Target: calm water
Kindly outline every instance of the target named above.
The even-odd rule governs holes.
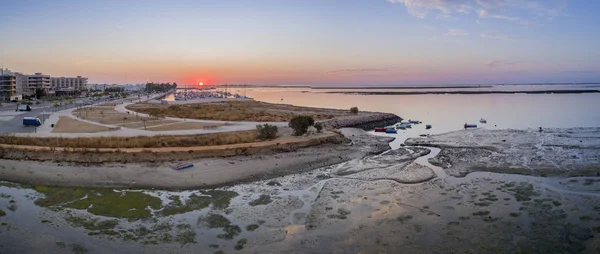
[[[424,124],[415,126],[412,132],[427,133],[439,133],[457,130],[461,129],[464,123],[474,123],[483,128],[516,128],[520,129],[544,127],[600,127],[600,94],[493,94],[471,95],[372,95],[334,94],[322,93],[330,90],[318,90],[291,88],[248,88],[247,92],[248,96],[260,101],[276,103],[283,103],[304,106],[346,109],[356,105],[361,111],[373,111],[394,113],[405,119],[421,120]],[[516,90],[536,90],[534,86],[512,86]],[[543,90],[554,86],[537,86],[537,90]],[[487,124],[479,124],[480,117],[488,120]],[[425,131],[425,124],[434,125],[431,130]],[[588,86],[583,85],[575,87],[571,86],[571,89],[580,89]],[[502,86],[503,89],[510,86]]]

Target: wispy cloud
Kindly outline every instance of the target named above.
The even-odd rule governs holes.
[[[388,71],[388,69],[378,68],[359,68],[355,69],[338,69],[329,71],[324,74],[360,74],[369,73],[384,72]]]
[[[449,29],[447,33],[447,35],[454,36],[465,36],[470,34],[464,30],[460,29]]]
[[[481,18],[486,18],[501,19],[511,21],[518,21],[521,19],[518,17],[510,16],[494,14],[489,13],[489,11],[483,9],[478,11],[478,16]]]
[[[509,35],[498,34],[492,33],[481,33],[480,36],[484,38],[496,39],[500,40],[511,41],[516,41],[518,40]]]
[[[516,62],[501,60],[494,60],[492,61],[486,62],[484,65],[489,68],[499,67],[504,66],[515,65],[518,63]]]
[[[563,15],[567,5],[567,0],[529,1],[491,0],[386,0],[394,4],[403,4],[411,15],[420,18],[426,18],[431,12],[438,18],[455,17],[451,14],[459,14],[464,15],[475,14],[480,18],[487,18],[505,20],[515,22],[523,22],[530,17],[539,17],[551,19],[557,16]],[[522,13],[521,17],[515,16],[515,13]]]

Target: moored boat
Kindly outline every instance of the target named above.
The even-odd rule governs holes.
[[[477,128],[477,125],[475,124],[469,124],[465,123],[464,126],[465,129],[470,128]]]
[[[426,125],[426,129],[431,129],[432,127],[432,125]]]
[[[386,130],[386,128],[382,127],[376,127],[375,129],[374,127],[374,132],[385,132]]]
[[[414,124],[419,124],[423,122],[416,120],[415,120],[408,120],[409,123]]]
[[[478,121],[481,123],[487,123],[487,120],[482,118]]]
[[[389,134],[396,134],[397,132],[397,130],[393,128],[389,128],[388,130],[387,128],[385,132]]]

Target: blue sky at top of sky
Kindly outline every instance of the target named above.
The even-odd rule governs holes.
[[[141,83],[147,80],[184,82],[316,85],[395,85],[564,82],[600,82],[600,34],[597,27],[600,23],[600,1],[551,0],[543,1],[479,0],[349,0],[343,1],[309,0],[300,1],[248,0],[213,1],[192,0],[154,1],[128,0],[83,1],[73,0],[35,1],[31,0],[0,0],[0,64],[10,69],[27,73],[40,72],[58,76],[84,75],[89,77],[91,83]]]

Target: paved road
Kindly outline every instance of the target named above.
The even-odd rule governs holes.
[[[4,103],[0,108],[0,134],[5,133],[31,133],[36,131],[36,127],[27,126],[27,127],[22,125],[22,121],[23,117],[36,117],[43,121],[49,116],[47,115],[53,112],[76,107],[90,103],[103,103],[107,100],[95,101],[95,102],[89,99],[83,99],[76,101],[72,104],[58,107],[53,107],[54,102],[41,102],[41,104],[35,104],[31,105],[32,110],[24,112],[15,112],[16,107],[17,107],[15,103]]]

